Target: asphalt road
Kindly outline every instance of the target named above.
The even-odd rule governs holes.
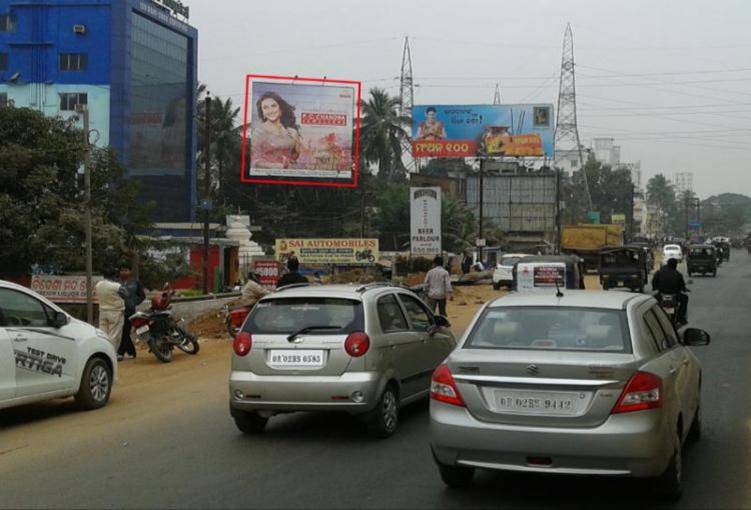
[[[278,507],[363,507],[374,508],[461,507],[654,506],[649,491],[637,480],[479,473],[470,491],[447,490],[438,477],[429,451],[427,402],[404,409],[400,431],[387,441],[370,439],[357,419],[335,415],[294,414],[273,418],[264,436],[244,437],[236,430],[228,415],[226,399],[226,368],[200,371],[208,361],[195,362],[195,373],[174,371],[157,383],[134,383],[129,392],[137,397],[114,398],[107,410],[78,414],[68,401],[0,411],[0,507]],[[748,333],[751,258],[736,249],[731,262],[722,265],[717,278],[694,277],[689,312],[690,325],[708,330],[712,336],[712,345],[695,350],[704,365],[703,405],[704,427],[702,441],[687,447],[684,470],[687,482],[684,496],[677,508],[751,508],[751,338]]]

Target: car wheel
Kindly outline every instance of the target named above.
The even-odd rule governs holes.
[[[499,282],[493,282],[493,286],[494,290],[500,290],[501,286],[501,283]]]
[[[474,475],[474,468],[459,466],[453,466],[437,463],[439,471],[442,480],[448,487],[456,489],[464,489],[470,486]]]
[[[268,422],[268,418],[261,417],[258,413],[252,412],[248,412],[234,416],[234,420],[237,427],[243,434],[258,434],[263,433]]]
[[[700,440],[701,436],[702,429],[701,422],[701,409],[699,405],[696,411],[694,417],[691,427],[687,435],[687,440],[692,442],[696,442]]]
[[[79,390],[74,397],[77,403],[83,410],[91,410],[100,408],[106,405],[110,396],[112,385],[112,371],[105,361],[101,358],[90,358],[83,371]]]
[[[371,412],[368,421],[368,430],[371,435],[378,438],[386,438],[392,435],[397,429],[399,420],[398,411],[398,395],[393,385],[389,384],[384,390],[376,406]]]
[[[682,447],[680,437],[676,437],[676,444],[674,454],[665,472],[654,480],[654,487],[655,491],[659,497],[667,501],[676,501],[681,498],[682,490]]]

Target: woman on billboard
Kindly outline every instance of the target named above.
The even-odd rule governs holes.
[[[259,168],[288,168],[296,162],[300,155],[302,148],[302,139],[295,117],[295,108],[274,92],[266,91],[256,103],[258,116],[262,122],[254,127],[251,140],[252,146],[252,166]]]
[[[417,139],[420,140],[441,140],[447,137],[443,122],[436,119],[437,112],[435,107],[429,106],[426,111],[426,119],[419,125]]]

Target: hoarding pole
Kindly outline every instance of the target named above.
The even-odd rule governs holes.
[[[560,254],[561,242],[561,222],[560,199],[560,168],[556,168],[556,234],[556,254]]]
[[[79,110],[83,117],[83,130],[85,154],[84,161],[85,210],[85,259],[86,281],[86,303],[87,323],[94,325],[93,302],[92,275],[93,271],[92,254],[92,227],[91,204],[91,181],[90,158],[89,129],[89,113],[86,106],[80,106]]]
[[[204,162],[205,166],[204,185],[204,213],[203,236],[203,259],[202,263],[203,283],[202,287],[204,294],[208,294],[209,290],[208,282],[209,268],[209,214],[210,178],[210,126],[211,98],[208,91],[205,100],[205,121]]]
[[[484,239],[483,234],[483,217],[484,195],[484,168],[485,158],[481,158],[480,161],[479,186],[479,215],[478,236],[480,239]],[[481,263],[482,261],[483,245],[479,245],[478,248],[478,259]]]

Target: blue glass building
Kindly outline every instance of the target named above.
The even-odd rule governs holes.
[[[0,0],[0,105],[11,102],[18,107],[31,107],[51,116],[69,117],[75,115],[76,104],[85,104],[89,112],[91,128],[98,132],[97,146],[111,145],[127,168],[129,177],[142,181],[142,199],[157,202],[154,221],[169,222],[192,220],[196,202],[196,138],[197,30],[189,25],[168,6],[180,10],[182,5],[174,0]]]

